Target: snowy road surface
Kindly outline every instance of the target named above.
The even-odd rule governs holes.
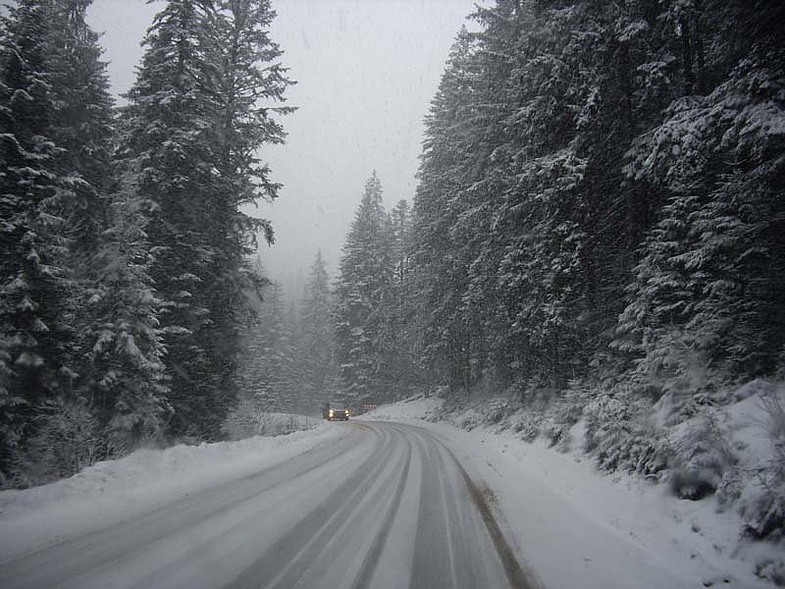
[[[529,587],[522,570],[492,515],[482,489],[473,485],[448,448],[431,432],[408,424],[349,422],[343,435],[285,462],[229,483],[203,490],[125,522],[53,545],[0,564],[0,587],[80,587],[188,587],[274,588],[402,587],[425,588],[452,587]]]

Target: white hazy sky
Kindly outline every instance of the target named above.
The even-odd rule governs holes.
[[[375,168],[381,180],[388,208],[401,199],[413,200],[423,129],[422,122],[439,82],[445,61],[457,31],[474,8],[475,0],[272,0],[278,16],[271,26],[271,35],[284,51],[282,63],[290,69],[289,76],[298,82],[288,90],[288,104],[300,109],[282,120],[288,134],[286,145],[266,148],[262,154],[272,167],[273,179],[285,185],[275,204],[260,203],[257,215],[273,220],[277,240],[273,247],[260,246],[263,261],[271,277],[282,282],[292,296],[300,298],[302,281],[318,249],[322,250],[331,274],[335,275],[343,241],[367,179]],[[154,15],[163,5],[160,1],[149,5],[142,0],[95,0],[88,17],[92,27],[105,35],[102,40],[114,90],[119,95],[131,86],[142,51],[139,44]]]

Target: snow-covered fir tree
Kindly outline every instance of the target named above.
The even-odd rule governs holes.
[[[282,142],[283,132],[273,115],[288,83],[278,62],[281,52],[267,33],[274,14],[267,0],[244,0],[237,2],[172,0],[158,14],[145,40],[146,50],[135,85],[128,94],[129,104],[123,111],[124,137],[122,154],[138,175],[137,194],[154,204],[147,229],[155,259],[150,269],[164,307],[161,317],[166,338],[171,391],[169,401],[175,412],[168,425],[169,434],[211,439],[221,435],[221,425],[236,393],[235,373],[239,322],[246,299],[244,289],[253,288],[254,275],[248,268],[244,257],[255,247],[256,232],[261,229],[270,241],[273,233],[268,222],[253,219],[241,211],[240,207],[259,198],[274,198],[279,187],[269,179],[268,167],[258,160],[257,151],[262,144]]]
[[[0,295],[0,419],[2,430],[0,457],[4,479],[24,467],[27,442],[40,433],[34,418],[68,393],[75,372],[69,364],[73,309],[70,300],[73,286],[65,265],[68,243],[63,205],[67,189],[65,178],[59,175],[54,163],[59,150],[54,141],[52,124],[57,107],[53,90],[52,58],[53,54],[52,29],[55,13],[52,3],[29,0],[12,7],[2,22],[0,65],[0,131],[2,138],[0,189],[0,213],[2,217]]]
[[[477,123],[474,105],[480,102],[480,70],[477,61],[477,43],[475,37],[463,28],[452,49],[438,90],[425,121],[426,129],[417,193],[414,200],[410,244],[412,264],[412,286],[418,298],[415,322],[420,333],[421,364],[437,381],[444,379],[460,388],[470,381],[468,354],[470,339],[465,315],[462,311],[462,296],[466,289],[467,269],[457,256],[466,237],[453,231],[464,209],[463,195],[476,179],[477,145],[481,128]]]
[[[384,353],[385,309],[390,297],[394,271],[390,222],[383,206],[381,184],[375,171],[366,183],[364,192],[345,242],[335,289],[336,353],[343,395],[349,400],[357,402],[373,402],[389,394],[391,383],[388,358]]]
[[[333,315],[334,302],[330,286],[330,279],[320,250],[312,263],[306,284],[304,297],[300,306],[300,327],[298,331],[297,346],[299,359],[298,366],[302,374],[303,393],[315,408],[329,399],[336,375]]]
[[[2,354],[3,393],[12,403],[3,403],[4,421],[2,471],[16,485],[69,474],[124,447],[155,427],[160,411],[161,348],[154,334],[149,348],[143,336],[134,341],[138,324],[125,320],[120,327],[106,312],[119,307],[121,292],[109,286],[106,279],[111,267],[120,261],[115,257],[117,240],[130,238],[129,249],[138,241],[121,228],[132,211],[111,210],[118,185],[112,162],[114,143],[112,104],[97,35],[84,23],[89,0],[20,1],[3,20],[2,74],[4,143],[2,283],[3,287]],[[155,333],[155,312],[143,301],[140,319]],[[148,289],[145,279],[131,271],[125,287]],[[130,318],[139,310],[126,299],[122,313]],[[121,370],[120,366],[129,355],[134,358]],[[127,391],[121,383],[136,383]]]

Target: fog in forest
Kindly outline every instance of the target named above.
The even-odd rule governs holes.
[[[319,417],[349,420],[344,429],[379,445],[367,460],[399,477],[391,506],[406,494],[409,467],[441,455],[452,470],[463,452],[411,454],[434,445],[411,430],[370,431],[352,420],[379,407],[376,418],[437,420],[480,436],[505,433],[514,453],[536,442],[549,459],[571,452],[593,478],[661,485],[661,498],[703,508],[705,526],[683,510],[679,524],[721,561],[746,553],[745,573],[780,584],[785,575],[785,213],[785,7],[781,0],[447,1],[96,0],[17,0],[1,11],[0,52],[0,487],[21,489],[49,483],[147,449],[206,445],[299,429],[329,430]],[[431,532],[442,523],[417,519],[419,563],[426,566]],[[417,512],[428,514],[441,499],[426,492]],[[434,491],[446,477],[439,475],[414,487]],[[708,538],[721,518],[725,536],[719,545]],[[456,490],[469,480],[469,469],[452,479]],[[713,574],[700,581],[709,587],[728,577]],[[780,550],[774,559],[756,551],[763,545]],[[367,545],[382,547],[385,532]]]
[[[400,199],[413,200],[423,129],[422,122],[439,81],[453,39],[462,25],[473,26],[467,18],[476,3],[472,0],[290,0],[273,4],[277,15],[270,35],[283,49],[282,61],[296,85],[287,90],[287,103],[299,109],[282,121],[287,132],[286,145],[264,147],[263,156],[273,170],[273,179],[283,185],[276,203],[260,203],[253,213],[272,220],[276,235],[275,246],[260,245],[260,257],[270,276],[282,284],[288,298],[300,299],[308,269],[318,249],[322,251],[330,273],[335,276],[343,242],[366,179],[375,169],[383,183],[385,203],[391,207]],[[133,72],[143,51],[139,44],[160,4],[134,0],[97,0],[89,10],[88,19],[95,30],[105,32],[102,42],[115,96],[126,92],[133,82]]]

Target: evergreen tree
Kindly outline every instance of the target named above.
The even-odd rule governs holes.
[[[164,352],[158,327],[159,302],[152,292],[142,205],[134,199],[128,187],[120,187],[119,172],[112,159],[115,142],[112,106],[105,63],[100,60],[99,36],[85,24],[85,14],[91,2],[87,0],[63,0],[58,7],[58,26],[54,32],[54,88],[58,105],[53,127],[57,143],[64,147],[56,164],[65,174],[70,170],[69,227],[72,235],[68,263],[77,286],[76,333],[77,358],[73,361],[79,374],[75,384],[76,398],[85,402],[95,420],[103,457],[130,449],[143,438],[158,433],[166,405],[162,357]]]
[[[767,41],[764,56],[761,48],[740,62],[725,81],[706,97],[684,97],[667,110],[665,122],[640,138],[630,152],[629,172],[638,181],[648,181],[669,196],[668,205],[662,209],[662,219],[643,245],[644,256],[630,290],[631,302],[621,317],[616,345],[636,353],[638,368],[659,375],[681,376],[690,368],[676,363],[664,364],[661,358],[674,358],[678,349],[689,349],[700,355],[704,364],[711,364],[724,377],[754,377],[775,372],[782,345],[782,283],[777,279],[784,257],[780,230],[784,215],[778,195],[782,188],[782,121],[783,104],[776,92],[785,82],[782,67],[769,63],[772,47]]]
[[[15,471],[15,483],[38,482],[73,473],[83,466],[124,448],[157,425],[160,413],[161,348],[154,334],[149,345],[145,335],[147,327],[155,333],[156,317],[149,300],[130,294],[150,287],[134,269],[139,231],[126,230],[133,212],[119,202],[112,214],[112,193],[118,190],[112,159],[114,135],[111,98],[97,35],[84,23],[89,0],[20,1],[3,22],[3,64],[5,161],[3,215],[7,219],[3,257],[4,315],[2,322],[4,393],[14,400],[4,407],[4,421],[17,424],[4,434],[3,472]],[[111,278],[118,262],[126,276],[121,289]],[[128,319],[138,312],[145,327],[140,330]],[[141,301],[141,309],[133,306],[135,300]]]
[[[319,406],[328,395],[330,386],[334,380],[333,374],[335,370],[334,351],[334,333],[332,319],[333,299],[330,287],[329,278],[321,252],[319,251],[314,260],[307,280],[305,294],[301,307],[299,335],[297,339],[300,360],[298,365],[302,375],[304,394],[313,406]]]
[[[269,40],[267,29],[274,15],[267,1],[253,0],[226,2],[171,0],[155,19],[145,41],[147,49],[124,115],[125,134],[123,155],[138,173],[138,196],[153,203],[148,230],[155,258],[150,271],[165,305],[161,316],[166,340],[171,381],[170,401],[175,411],[168,428],[171,434],[210,439],[220,435],[222,422],[236,395],[235,373],[239,322],[245,302],[245,290],[257,286],[244,258],[255,246],[256,230],[263,229],[268,240],[273,240],[269,223],[249,217],[239,207],[262,197],[273,198],[279,187],[268,179],[269,171],[256,154],[261,144],[281,142],[283,133],[266,101],[279,101],[288,82],[276,61],[281,51]]]
[[[60,149],[54,163],[60,175],[67,177],[70,189],[67,221],[72,241],[70,251],[72,258],[68,265],[77,268],[78,280],[90,280],[90,254],[100,249],[102,233],[108,224],[111,192],[115,191],[117,180],[112,168],[115,136],[113,120],[113,100],[110,94],[106,63],[101,60],[102,50],[98,43],[99,35],[90,29],[85,20],[86,13],[93,0],[59,0],[53,4],[57,26],[53,28],[51,35],[52,51],[51,64],[53,96],[56,106],[51,123],[53,138]]]
[[[0,274],[0,416],[2,426],[2,446],[0,456],[4,478],[17,469],[27,440],[37,433],[33,417],[69,390],[73,372],[67,361],[73,325],[68,321],[74,311],[68,302],[72,286],[63,264],[67,246],[66,221],[61,215],[65,184],[53,165],[59,151],[51,136],[56,107],[50,71],[52,48],[51,35],[54,13],[51,3],[28,0],[12,7],[3,19],[0,53],[0,135],[2,141],[0,187],[0,212],[2,216]]]
[[[117,192],[110,210],[110,227],[102,233],[103,243],[93,262],[98,273],[94,284],[87,293],[86,308],[93,319],[79,334],[85,365],[79,379],[85,395],[89,395],[91,408],[101,432],[106,455],[113,456],[131,449],[141,441],[160,435],[163,425],[172,412],[168,399],[169,392],[164,363],[166,353],[160,323],[161,305],[150,275],[150,268],[154,258],[151,254],[145,228],[149,204],[138,199],[130,188]]]
[[[406,397],[422,384],[418,343],[416,331],[416,292],[414,288],[411,258],[411,246],[412,220],[408,202],[401,199],[391,212],[392,238],[391,253],[393,268],[393,275],[385,310],[384,352],[391,375],[395,375],[391,382],[393,387],[390,392],[393,397],[398,399]]]
[[[270,168],[258,158],[262,145],[283,143],[284,130],[273,115],[290,113],[292,108],[272,105],[283,101],[285,89],[290,83],[279,61],[283,51],[269,38],[269,29],[275,14],[268,0],[224,0],[216,3],[215,10],[207,12],[202,42],[205,48],[202,85],[212,121],[210,138],[211,156],[216,172],[216,190],[207,203],[208,223],[205,236],[212,253],[206,271],[207,277],[203,283],[207,307],[210,312],[210,324],[199,339],[211,361],[207,372],[217,379],[217,390],[232,391],[237,386],[234,381],[239,341],[237,329],[245,310],[247,290],[259,287],[248,265],[249,255],[257,249],[256,237],[260,232],[268,243],[273,242],[273,231],[269,221],[248,215],[243,209],[261,199],[272,200],[277,196],[280,185],[270,180]]]
[[[294,397],[298,392],[298,383],[295,379],[296,362],[293,337],[293,326],[285,309],[280,285],[274,282],[262,290],[263,299],[257,299],[254,315],[250,319],[243,332],[239,371],[240,381],[240,390],[238,410],[267,413],[273,411],[293,411],[299,409],[297,401]]]
[[[416,292],[418,315],[413,321],[434,381],[470,391],[484,380],[495,387],[515,384],[518,391],[559,395],[570,383],[624,372],[624,359],[632,360],[633,378],[663,370],[684,373],[687,349],[728,374],[752,376],[772,373],[781,349],[780,283],[764,275],[763,267],[778,268],[782,257],[778,228],[782,215],[775,196],[781,183],[780,102],[782,34],[770,24],[784,9],[776,3],[648,1],[620,5],[585,1],[525,3],[502,0],[476,11],[480,32],[459,34],[429,114],[413,218],[411,288]],[[616,327],[614,349],[607,348]]]
[[[408,251],[411,229],[411,215],[409,207],[409,203],[405,200],[400,200],[391,212],[392,236],[393,241],[392,248],[392,252],[395,269],[395,280],[396,284],[402,285],[404,282],[410,267],[410,252]]]
[[[167,362],[171,380],[170,402],[175,412],[168,428],[173,435],[214,436],[213,419],[221,414],[219,395],[214,389],[215,384],[205,370],[209,364],[205,349],[198,342],[198,333],[209,325],[210,319],[203,290],[207,267],[214,252],[199,228],[209,216],[207,206],[214,184],[208,142],[210,133],[208,108],[199,84],[202,64],[205,58],[200,40],[206,11],[212,8],[211,4],[177,0],[170,2],[157,14],[144,42],[147,47],[135,84],[128,95],[129,105],[124,109],[122,155],[137,176],[137,198],[152,204],[147,230],[154,257],[150,272],[163,303],[161,319],[168,351]]]
[[[478,144],[482,128],[477,119],[477,106],[481,101],[481,72],[477,56],[478,49],[475,37],[462,28],[451,51],[446,69],[426,120],[425,138],[416,197],[414,201],[411,240],[412,273],[411,282],[418,298],[418,312],[414,321],[420,331],[419,342],[423,366],[437,382],[446,381],[459,387],[466,385],[469,365],[467,352],[471,341],[465,315],[462,311],[462,298],[466,290],[467,268],[461,262],[458,254],[466,236],[456,233],[455,228],[465,208],[463,195],[477,179],[479,168],[477,160],[482,158]]]
[[[375,171],[366,183],[364,195],[358,207],[343,249],[336,289],[336,352],[343,391],[348,400],[358,402],[371,402],[389,394],[392,376],[383,350],[385,309],[389,299],[394,270],[391,252],[391,233],[389,219],[383,208],[381,184]]]

